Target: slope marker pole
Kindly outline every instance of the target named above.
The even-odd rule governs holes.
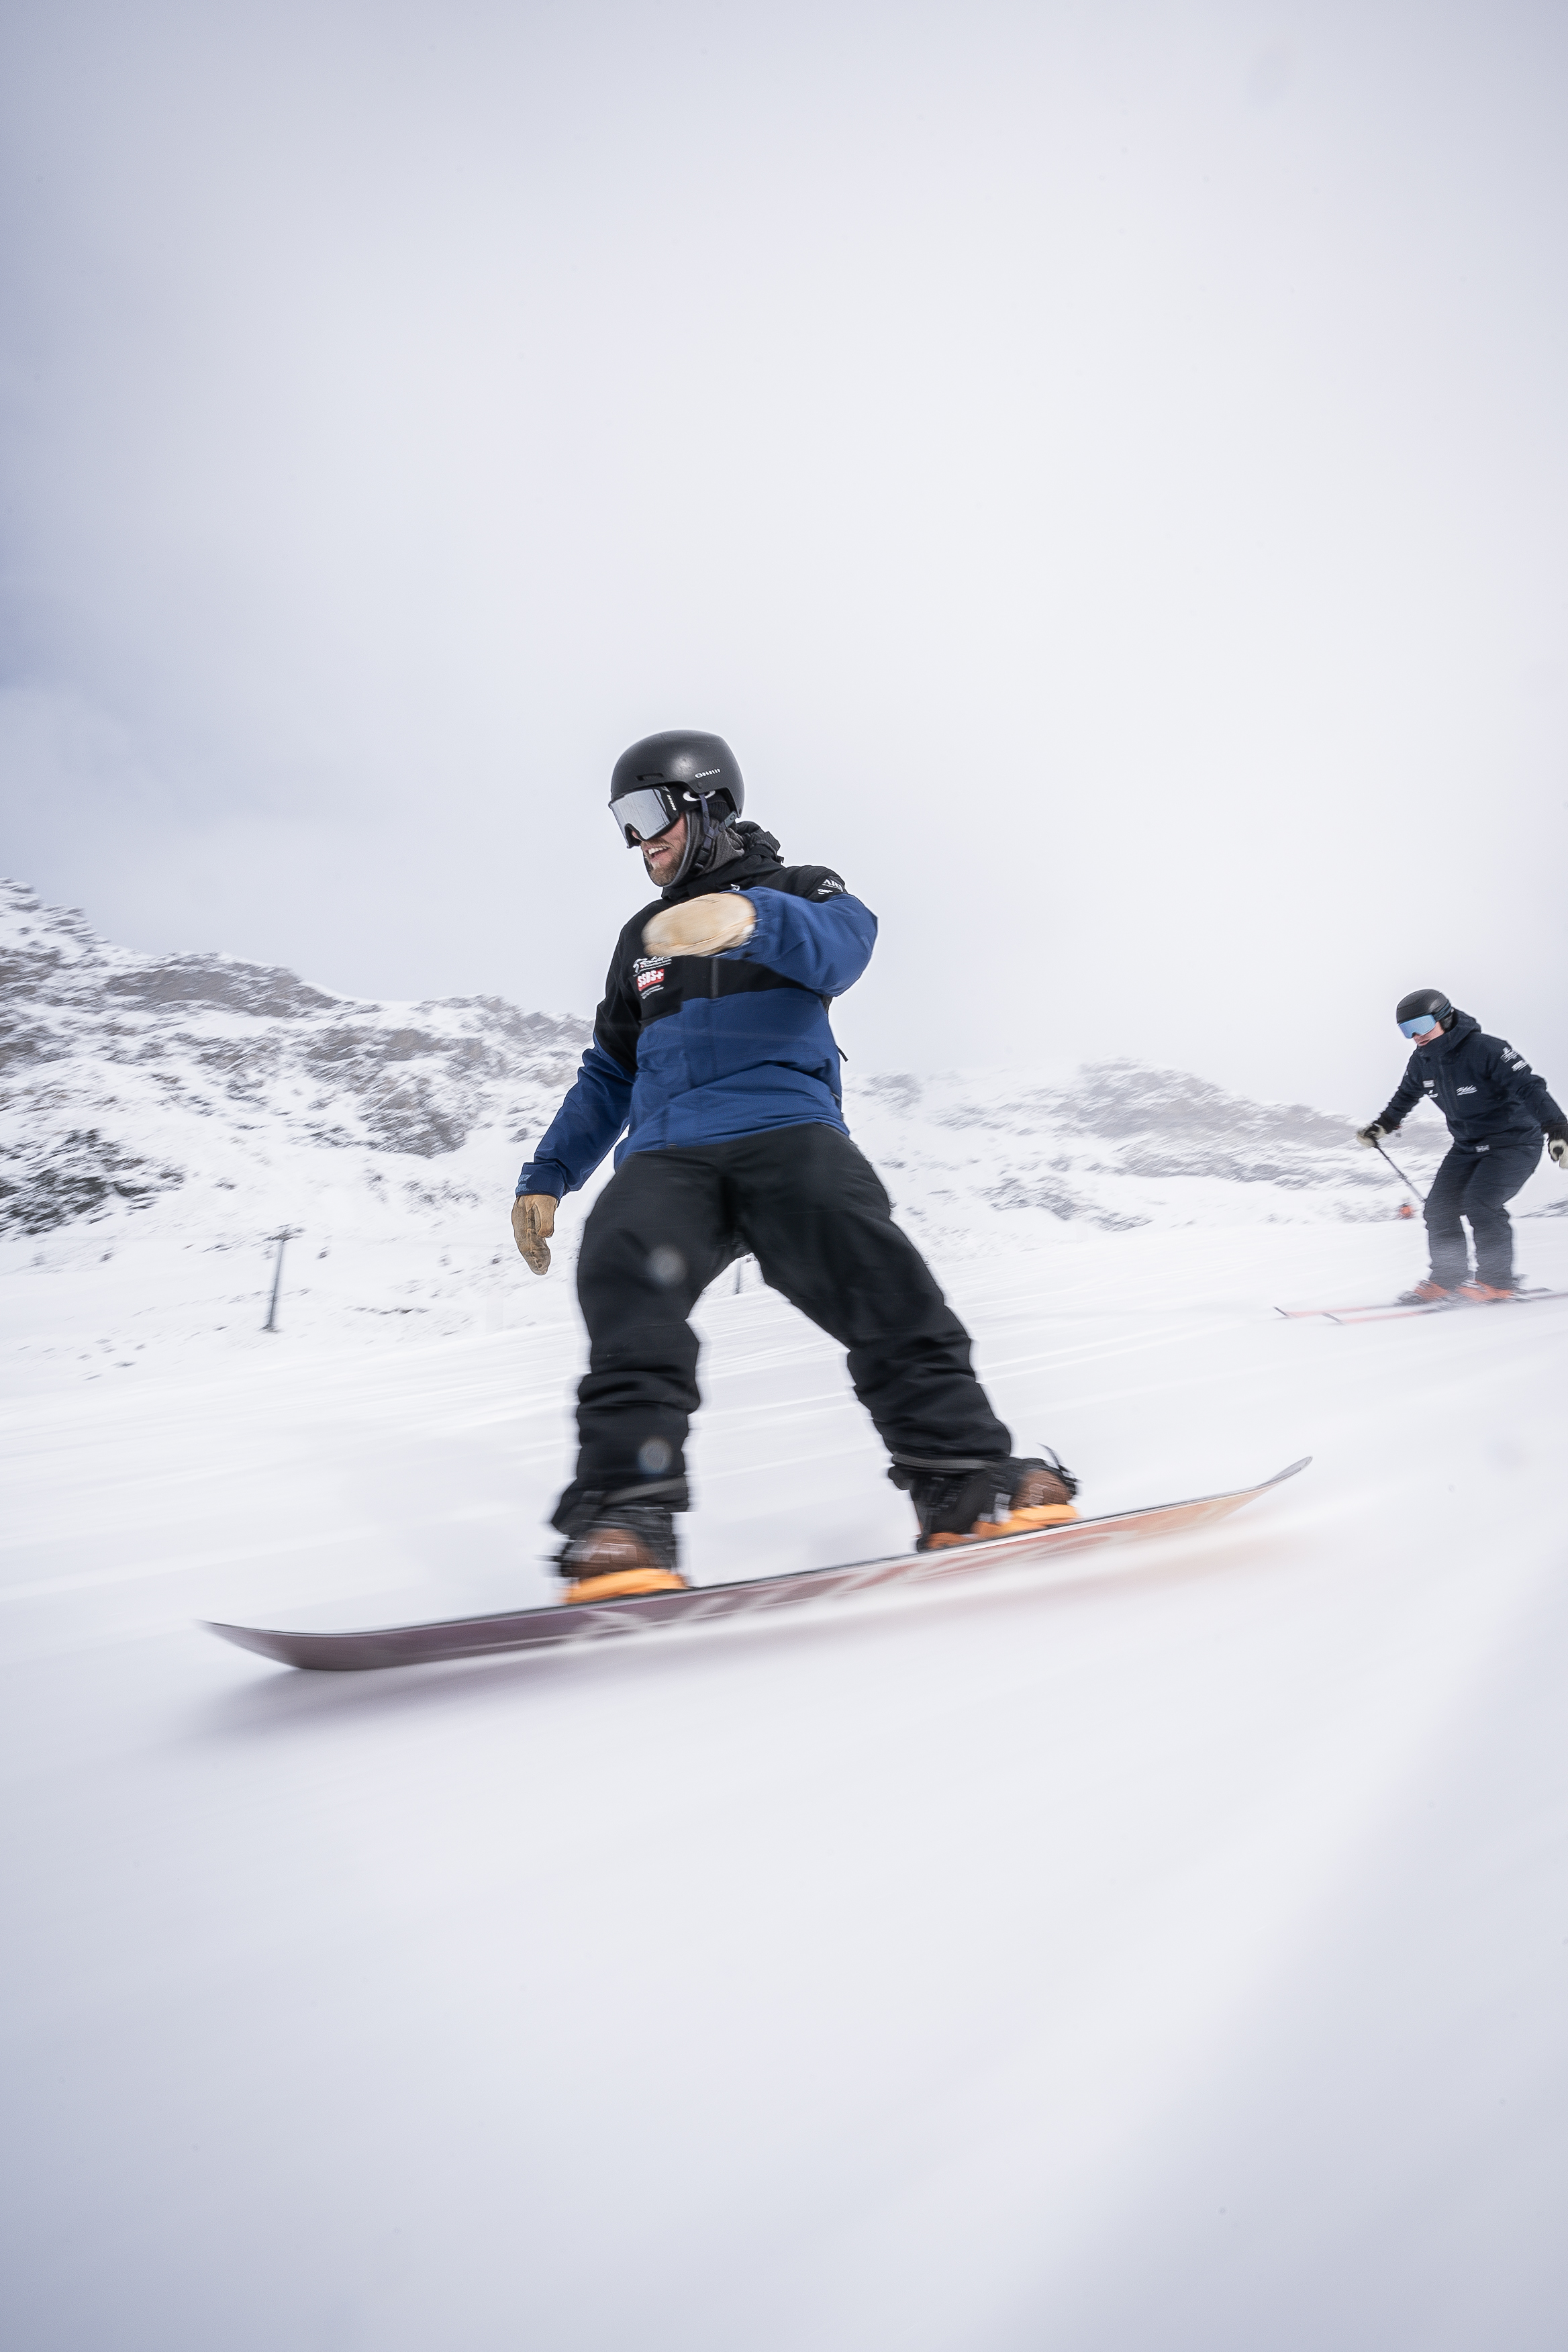
[[[296,1237],[300,1229],[289,1228],[286,1224],[274,1235],[268,1238],[277,1243],[277,1254],[268,1318],[262,1330],[267,1333],[276,1333],[278,1329],[276,1316],[279,1295],[284,1247],[288,1239]]]

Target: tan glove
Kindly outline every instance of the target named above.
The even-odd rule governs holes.
[[[1547,1151],[1560,1170],[1568,1172],[1568,1130],[1555,1129],[1549,1133],[1547,1139]]]
[[[1356,1139],[1363,1148],[1375,1149],[1384,1138],[1394,1130],[1384,1126],[1381,1121],[1375,1120],[1356,1131]]]
[[[557,1202],[553,1195],[532,1193],[514,1197],[511,1211],[511,1224],[518,1249],[536,1276],[543,1276],[551,1265],[551,1255],[548,1237],[552,1234]]]
[[[644,946],[654,956],[710,956],[742,944],[755,929],[755,910],[748,898],[738,892],[714,892],[661,910],[644,927]]]

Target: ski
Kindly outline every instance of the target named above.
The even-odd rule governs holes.
[[[1517,1292],[1511,1300],[1504,1302],[1440,1301],[1411,1307],[1394,1306],[1335,1310],[1327,1318],[1342,1324],[1359,1324],[1385,1319],[1400,1319],[1414,1316],[1482,1311],[1486,1305],[1542,1303],[1568,1298],[1568,1291],[1533,1289]]]
[[[1568,1298],[1568,1291],[1536,1287],[1519,1291],[1507,1302],[1472,1302],[1452,1298],[1408,1305],[1384,1302],[1352,1307],[1275,1310],[1287,1319],[1320,1318],[1338,1323],[1354,1323],[1470,1311],[1488,1304],[1530,1304]]]
[[[205,1629],[232,1643],[290,1666],[318,1670],[358,1671],[542,1649],[565,1647],[679,1625],[690,1626],[805,1602],[844,1598],[884,1585],[923,1585],[1020,1561],[1068,1556],[1120,1541],[1162,1535],[1220,1519],[1306,1468],[1311,1457],[1303,1457],[1263,1483],[1245,1489],[1059,1524],[1013,1537],[685,1590],[591,1604],[559,1604],[482,1616],[345,1632],[298,1632],[207,1622]]]

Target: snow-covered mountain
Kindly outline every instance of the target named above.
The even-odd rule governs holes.
[[[971,1072],[931,1077],[872,1076],[846,1089],[852,1126],[909,1215],[943,1228],[964,1225],[974,1246],[1010,1246],[1037,1221],[1080,1222],[1115,1232],[1147,1224],[1381,1220],[1397,1213],[1403,1194],[1386,1164],[1354,1147],[1352,1122],[1302,1106],[1260,1105],[1185,1073],[1120,1060],[1084,1066],[1064,1082],[1045,1084],[1025,1073]],[[1436,1129],[1409,1138],[1412,1173],[1428,1170],[1445,1140]]]
[[[585,1021],[525,1013],[491,997],[393,1006],[331,996],[284,971],[212,953],[158,958],[120,950],[96,936],[79,914],[46,907],[20,886],[0,881],[0,1226],[30,1234],[178,1198],[179,1217],[226,1225],[241,1216],[296,1214],[319,1192],[363,1192],[368,1208],[392,1198],[414,1213],[475,1202],[473,1138],[480,1135],[510,1162],[549,1116],[591,1032]]]
[[[145,1211],[217,1241],[275,1221],[430,1224],[504,1197],[570,1080],[590,1025],[482,997],[391,1005],[334,996],[286,971],[216,954],[142,955],[104,942],[79,914],[45,906],[27,889],[0,882],[0,1229],[27,1237]],[[846,1105],[856,1135],[885,1173],[903,1215],[973,1250],[1012,1249],[1037,1224],[1077,1221],[1113,1231],[1145,1223],[1378,1219],[1397,1212],[1398,1190],[1386,1167],[1353,1149],[1349,1121],[1306,1108],[1252,1103],[1189,1075],[1118,1060],[1048,1084],[1031,1072],[848,1076]],[[1442,1139],[1436,1128],[1405,1138],[1414,1173],[1426,1169]]]

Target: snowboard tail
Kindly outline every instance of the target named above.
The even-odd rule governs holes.
[[[317,1670],[357,1671],[574,1645],[678,1625],[689,1626],[814,1601],[845,1598],[880,1587],[947,1581],[984,1570],[1193,1528],[1220,1519],[1307,1467],[1305,1457],[1257,1486],[1214,1496],[1072,1521],[1014,1536],[924,1553],[908,1553],[756,1579],[595,1603],[559,1604],[482,1616],[340,1633],[295,1632],[208,1622],[207,1629],[230,1643],[290,1666]]]

